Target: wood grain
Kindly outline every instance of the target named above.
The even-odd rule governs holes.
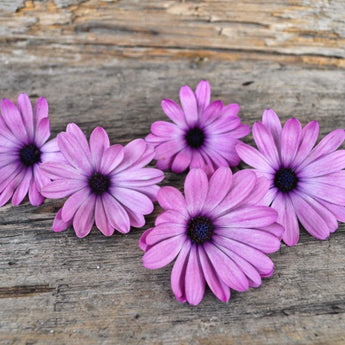
[[[0,97],[15,99],[18,93],[27,92],[34,101],[42,95],[48,98],[53,137],[70,122],[77,122],[88,135],[97,124],[103,126],[109,133],[112,143],[124,143],[147,134],[153,121],[165,119],[159,105],[162,98],[177,99],[179,87],[185,84],[195,87],[199,79],[210,79],[213,99],[242,104],[240,114],[244,122],[251,124],[259,119],[264,109],[270,107],[276,110],[283,120],[295,115],[304,124],[314,119],[320,121],[321,136],[334,129],[344,127],[345,91],[345,4],[341,0],[272,1],[96,1],[92,0],[12,1],[0,1]],[[141,265],[142,253],[137,244],[143,230],[133,229],[130,234],[105,238],[95,229],[87,238],[77,239],[72,230],[57,234],[50,231],[54,215],[64,201],[46,200],[42,207],[34,208],[26,202],[17,208],[7,205],[0,209],[0,345],[123,344],[237,344],[290,344],[341,345],[345,343],[345,229],[343,224],[327,241],[317,241],[302,230],[300,243],[291,249],[283,245],[280,251],[272,255],[276,268],[274,276],[265,280],[260,288],[241,293],[234,292],[229,304],[221,304],[208,290],[202,303],[196,307],[178,304],[170,289],[170,267],[154,271],[145,270]],[[166,174],[165,184],[182,187],[184,175]],[[154,214],[148,216],[146,228],[151,227],[159,210],[157,206]],[[244,140],[253,143],[251,135]]]

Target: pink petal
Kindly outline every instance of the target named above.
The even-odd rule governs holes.
[[[197,102],[194,93],[190,87],[186,85],[186,86],[181,87],[180,92],[180,99],[182,107],[183,110],[185,115],[185,119],[189,127],[194,127],[196,124],[198,120],[198,113]]]
[[[256,184],[254,188],[253,188],[251,192],[242,202],[243,203],[250,205],[265,205],[264,198],[268,191],[271,184],[271,181],[265,177],[257,177]]]
[[[156,269],[161,268],[167,265],[174,260],[180,251],[183,246],[185,242],[185,237],[181,235],[182,236],[176,236],[168,239],[164,241],[162,241],[148,249],[144,256],[142,260],[143,262],[143,266],[149,269]]]
[[[298,185],[300,191],[314,198],[318,198],[335,204],[339,204],[345,206],[345,187],[340,187],[317,181],[317,178],[314,179],[309,179],[302,182]],[[332,179],[330,176],[328,180]]]
[[[297,166],[302,163],[311,151],[317,140],[319,133],[319,125],[317,121],[311,121],[303,128],[301,136],[301,142],[293,162],[291,166]]]
[[[281,123],[278,116],[277,115],[272,109],[266,109],[263,114],[262,118],[262,122],[265,126],[271,133],[274,139],[277,148],[280,149],[282,128]]]
[[[249,284],[248,280],[241,270],[232,259],[229,258],[220,248],[213,244],[209,242],[204,242],[204,248],[212,264],[218,275],[226,285],[237,291],[244,291],[249,288]]]
[[[280,239],[271,234],[267,232],[255,229],[229,227],[227,228],[219,228],[214,232],[218,236],[227,237],[240,242],[244,243],[253,247],[265,253],[272,253],[277,251],[280,247]]]
[[[25,175],[23,172],[23,178],[19,184],[19,185],[13,195],[12,199],[12,203],[14,206],[18,206],[23,200],[24,198],[27,194],[28,193],[32,177],[32,170],[30,169],[26,169]]]
[[[108,193],[104,193],[102,196],[103,202],[103,206],[109,222],[111,226],[121,233],[128,233],[130,230],[130,222],[129,217],[127,213],[123,207]]]
[[[204,171],[200,169],[192,169],[188,174],[185,180],[184,188],[186,201],[189,214],[193,217],[197,215],[201,211],[205,201],[208,191],[208,180],[206,175]]]
[[[36,182],[35,183],[35,179],[32,178],[29,190],[29,200],[32,206],[39,206],[43,203],[44,199],[43,195],[42,195]]]
[[[307,177],[314,177],[318,176],[327,175],[336,172],[345,168],[345,150],[340,150],[333,152],[323,156],[316,160],[311,163],[307,166],[302,169],[300,166],[296,172],[299,178]]]
[[[236,128],[231,131],[231,135],[235,138],[242,138],[246,136],[250,133],[250,126],[246,124],[241,124]]]
[[[37,127],[37,129],[35,135],[35,142],[38,147],[40,147],[46,142],[50,135],[50,123],[49,118],[45,118],[41,120],[40,121]]]
[[[206,165],[205,164],[204,160],[200,152],[193,150],[190,165],[190,169],[197,168],[202,168]]]
[[[336,218],[339,221],[344,223],[345,221],[345,207],[343,206],[337,205],[327,202],[324,200],[316,199],[319,203],[326,207]]]
[[[105,149],[103,156],[101,157],[100,170],[101,173],[106,175],[109,174],[115,169],[119,166],[124,159],[124,149],[121,145],[117,144],[119,145],[113,145]]]
[[[165,187],[161,187],[157,195],[158,201],[161,207],[166,210],[171,209],[176,210],[183,214],[186,214],[186,210],[187,206],[185,199],[180,191],[173,187],[169,186],[163,186]]]
[[[170,160],[173,155],[182,150],[186,147],[186,143],[182,140],[172,140],[162,143],[156,147],[156,159],[158,160],[162,160],[166,161]]]
[[[240,105],[235,103],[234,103],[224,106],[222,113],[223,116],[228,118],[229,119],[231,117],[236,117],[240,109]]]
[[[209,133],[212,133],[217,135],[225,133],[229,133],[240,126],[241,122],[239,117],[235,117],[223,115],[219,117],[214,121],[210,123],[205,124],[205,127]],[[224,109],[223,107],[223,113],[224,111],[225,107]]]
[[[48,141],[42,146],[41,147],[41,151],[42,153],[46,153],[59,152],[60,150],[57,142],[57,138],[54,138]]]
[[[115,174],[111,174],[113,182],[115,186],[124,187],[130,187],[134,189],[137,187],[141,187],[148,186],[161,182],[164,178],[164,173],[158,169],[150,168],[137,168],[139,169],[126,170],[119,173],[118,174],[115,170]]]
[[[96,198],[95,196],[91,194],[78,209],[73,219],[73,226],[77,237],[82,238],[88,235],[90,232],[92,228],[94,223],[95,205]]]
[[[46,99],[42,97],[41,97],[37,100],[34,113],[34,120],[36,128],[37,130],[37,126],[40,121],[44,118],[48,117],[48,110],[49,112],[48,104]]]
[[[27,144],[28,140],[25,127],[21,116],[17,108],[10,100],[6,99],[2,99],[0,105],[1,111],[6,124],[11,131],[18,139],[18,140],[22,141]]]
[[[15,188],[11,182],[10,184],[8,184],[0,194],[0,207],[1,207],[7,203],[12,196]]]
[[[283,241],[289,246],[293,246],[297,244],[299,239],[299,227],[295,211],[295,207],[291,201],[289,196],[282,193],[278,193],[272,204],[272,208],[274,208],[278,213],[278,221],[285,229],[283,236]]]
[[[280,239],[281,239],[282,236],[285,230],[285,228],[281,225],[277,223],[273,223],[273,224],[263,227],[262,226],[259,230],[265,231],[270,233]]]
[[[74,136],[68,134],[64,132],[58,134],[57,138],[59,147],[62,153],[68,162],[76,168],[82,171],[87,174],[91,174],[93,168],[91,165],[90,161],[85,154],[84,150],[82,148],[78,143]]]
[[[95,222],[98,229],[106,236],[111,236],[114,232],[114,230],[109,223],[104,209],[102,199],[101,197],[97,197],[95,207]]]
[[[152,160],[154,155],[153,148],[142,139],[136,139],[127,144],[124,148],[124,156],[122,161],[117,168],[117,171],[122,171],[131,167],[138,165],[145,159],[145,166]],[[149,157],[149,162],[147,162],[147,157]]]
[[[70,221],[74,216],[77,211],[86,199],[89,197],[90,193],[88,189],[87,188],[83,188],[70,196],[66,201],[63,206],[61,210],[61,218],[66,222]]]
[[[54,232],[60,232],[65,230],[72,225],[72,221],[66,222],[63,221],[61,217],[61,208],[57,213],[54,220],[52,228]]]
[[[33,114],[31,102],[29,98],[26,94],[20,94],[17,101],[18,107],[19,110],[22,115],[22,119],[29,139],[32,141],[33,139],[34,128],[33,123]]]
[[[222,114],[223,107],[223,103],[222,102],[218,100],[219,101],[215,101],[208,105],[206,109],[201,113],[200,118],[200,124],[205,125],[214,121]]]
[[[329,227],[321,215],[317,212],[315,210],[310,204],[310,199],[308,199],[308,203],[302,196],[291,194],[293,204],[298,218],[301,223],[306,230],[314,237],[318,239],[324,240],[329,236],[330,232]]]
[[[248,206],[234,210],[227,214],[217,219],[214,223],[215,225],[223,227],[231,227],[250,228],[254,228],[263,227],[269,225],[273,223],[277,220],[277,212],[269,207],[263,206]]]
[[[186,240],[178,255],[173,267],[171,274],[171,286],[174,294],[178,300],[182,302],[186,301],[185,286],[185,282],[186,268],[191,247],[191,241]]]
[[[40,165],[36,164],[33,168],[33,173],[35,181],[39,190],[40,191],[44,185],[50,182],[50,179],[46,176],[42,170],[41,171]]]
[[[164,121],[155,121],[151,126],[151,132],[155,135],[159,137],[163,137],[167,140],[173,139],[177,137],[178,136],[182,136],[183,134],[182,130],[176,125],[172,123]]]
[[[323,138],[318,145],[314,148],[310,154],[301,165],[301,168],[307,166],[307,165],[321,157],[337,150],[339,147],[343,142],[345,138],[345,130],[343,129],[338,129],[333,131]]]
[[[146,244],[150,245],[151,246],[163,240],[173,237],[185,234],[186,232],[186,227],[182,225],[174,223],[161,223],[163,224],[156,225],[153,231],[152,231],[147,235],[146,240]]]
[[[217,246],[221,246],[226,248],[238,255],[247,261],[257,269],[261,276],[269,276],[272,274],[274,267],[272,260],[260,251],[245,244],[224,237],[220,242],[216,237],[215,242]]]
[[[210,212],[219,205],[228,193],[232,185],[232,174],[231,169],[225,167],[221,167],[214,172],[209,181],[209,186],[207,196],[205,201],[204,210]]]
[[[126,208],[126,211],[129,217],[130,222],[130,226],[133,227],[142,228],[145,224],[145,217],[137,212],[130,209]]]
[[[214,209],[213,214],[219,216],[225,213],[229,210],[234,208],[241,204],[242,201],[248,197],[251,193],[256,184],[257,179],[255,173],[249,170],[243,170],[239,171],[233,175],[232,184],[230,191],[224,199],[219,205],[219,206]]]
[[[209,259],[202,246],[198,246],[198,251],[201,267],[207,283],[210,288],[217,298],[223,302],[228,302],[230,298],[230,290],[228,286],[224,284],[215,271]]]
[[[59,179],[51,182],[47,184],[43,187],[41,192],[45,197],[53,199],[57,199],[66,197],[86,187],[86,182],[85,182],[78,180]]]
[[[96,127],[92,132],[90,138],[90,147],[91,155],[93,163],[97,170],[100,168],[101,163],[103,155],[106,149],[108,149],[110,145],[109,138],[107,132],[101,127]]]
[[[132,189],[123,188],[119,187],[110,187],[109,193],[113,195],[114,198],[118,200],[121,204],[135,212],[146,215],[152,213],[153,209],[153,204],[151,200],[145,195]]]
[[[271,166],[275,169],[280,169],[280,159],[275,142],[274,143],[274,138],[270,131],[260,122],[256,122],[253,126],[253,136],[258,148],[265,157],[267,161],[269,161]]]
[[[284,167],[290,167],[291,164],[296,154],[299,147],[302,130],[300,122],[297,119],[293,118],[287,121],[284,126],[281,136],[281,159]]]
[[[175,223],[183,225],[187,226],[186,225],[189,220],[190,217],[185,214],[180,212],[180,210],[174,210],[170,209],[158,215],[155,221],[156,226],[163,223]],[[164,187],[162,188],[166,188],[168,187]]]
[[[247,261],[237,254],[224,247],[221,247],[221,249],[229,258],[233,260],[245,275],[247,278],[249,283],[249,287],[257,287],[261,285],[262,280],[260,275],[256,268]]]
[[[69,123],[66,128],[66,130],[67,134],[74,137],[75,141],[79,146],[88,162],[91,164],[92,162],[90,150],[88,142],[86,137],[82,130],[74,123]]]
[[[201,112],[208,106],[210,102],[211,90],[209,82],[207,80],[203,80],[201,81],[200,81],[196,88],[195,94],[199,111],[199,113],[203,113]]]
[[[189,149],[187,148],[177,153],[173,160],[171,167],[171,170],[175,173],[181,173],[185,171],[191,163],[192,155],[192,151]]]
[[[273,173],[274,171],[273,169],[265,158],[259,151],[248,145],[246,144],[240,143],[236,145],[236,150],[239,156],[244,162],[253,167],[261,171],[263,171],[269,173]]]
[[[149,228],[151,229],[147,229],[142,235],[139,240],[139,245],[140,249],[144,250],[142,251],[146,251],[148,250],[150,246],[146,244],[146,238],[148,235],[154,228]]]
[[[40,164],[40,170],[42,170],[46,176],[47,176],[53,179],[60,178],[70,179],[81,180],[85,181],[88,177],[82,173],[84,172],[81,172],[69,165],[61,163],[49,162],[44,163]]]
[[[186,298],[189,304],[194,305],[198,305],[201,301],[204,295],[205,291],[205,280],[199,260],[197,245],[193,244],[190,251],[186,268],[185,279],[185,290]]]
[[[162,108],[165,114],[182,129],[186,128],[187,126],[184,114],[179,105],[173,101],[169,99],[163,99],[161,103]]]

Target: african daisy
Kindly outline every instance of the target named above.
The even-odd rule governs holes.
[[[237,115],[239,108],[239,104],[232,104],[225,106],[218,100],[210,103],[211,88],[208,81],[201,81],[198,85],[195,94],[189,86],[183,86],[180,90],[180,99],[182,107],[170,99],[163,99],[162,104],[163,111],[174,122],[158,121],[153,123],[151,127],[151,133],[144,139],[155,146],[156,152],[157,167],[163,170],[171,169],[174,173],[181,173],[188,168],[203,168],[207,167],[207,171],[211,172],[218,167],[225,166],[235,166],[239,164],[240,160],[236,152],[235,147],[239,140],[250,132],[250,126],[241,123],[240,119]]]
[[[161,170],[145,167],[152,159],[154,155],[154,149],[142,139],[134,140],[125,146],[119,145],[110,145],[108,136],[105,130],[100,127],[95,128],[91,134],[89,143],[80,128],[75,124],[69,124],[66,131],[59,134],[57,138],[59,147],[66,160],[66,164],[53,162],[42,163],[42,168],[53,181],[45,185],[42,190],[42,194],[49,198],[55,199],[68,197],[62,208],[57,212],[52,229],[57,232],[62,231],[73,224],[75,232],[78,237],[83,237],[89,234],[94,223],[103,234],[107,236],[113,235],[114,229],[125,234],[130,231],[130,226],[140,227],[145,224],[144,216],[153,211],[153,204],[159,187],[155,184],[162,180],[164,176]]]
[[[267,277],[273,274],[274,264],[264,253],[271,253],[280,249],[280,238],[283,232],[282,226],[276,223],[278,213],[271,208],[262,205],[263,198],[269,186],[268,181],[264,178],[257,178],[255,174],[247,169],[232,175],[230,168],[221,167],[215,171],[209,179],[203,169],[191,169],[186,178],[184,186],[185,197],[179,190],[172,187],[162,187],[158,193],[158,202],[165,211],[156,218],[155,227],[147,230],[142,236],[139,245],[146,252],[143,258],[143,265],[150,269],[157,269],[167,265],[177,257],[171,273],[171,287],[178,301],[198,305],[205,294],[205,281],[217,298],[224,302],[230,299],[230,288],[239,291],[244,291],[251,287],[258,287],[261,283],[261,277]]]
[[[285,228],[283,239],[287,245],[292,246],[299,241],[299,227],[298,220],[311,235],[318,239],[325,239],[338,228],[338,221],[345,221],[345,170],[345,150],[337,150],[345,138],[345,131],[341,129],[335,130],[322,139],[318,145],[314,146],[318,138],[319,130],[319,124],[315,121],[310,122],[302,129],[300,122],[294,118],[288,120],[282,128],[279,118],[272,110],[268,109],[263,114],[262,122],[255,123],[253,127],[253,136],[259,150],[242,143],[237,145],[236,149],[242,160],[254,168],[256,173],[260,176],[264,176],[270,181],[270,188],[265,195],[265,202],[278,212],[278,220]]]
[[[38,98],[34,112],[29,97],[25,94],[20,94],[17,101],[18,106],[14,105],[9,99],[2,99],[0,106],[2,116],[0,116],[0,206],[5,205],[12,196],[12,205],[19,205],[28,193],[30,203],[35,206],[39,205],[43,202],[44,198],[40,192],[40,187],[49,180],[42,173],[40,169],[41,163],[48,160],[57,160],[60,156],[57,144],[55,139],[47,142],[50,135],[50,123],[48,117],[48,104],[45,98]]]

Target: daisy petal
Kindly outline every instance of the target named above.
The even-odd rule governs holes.
[[[92,228],[94,223],[95,205],[96,198],[94,195],[90,195],[83,203],[79,208],[76,213],[73,219],[73,226],[77,237],[82,238],[88,235],[90,232]]]
[[[103,205],[102,198],[98,197],[96,200],[95,209],[95,221],[96,225],[101,232],[106,236],[110,236],[114,233],[114,229],[110,224],[108,221]]]
[[[110,145],[109,138],[107,132],[101,127],[96,127],[92,132],[90,136],[90,149],[93,163],[96,168],[99,169],[101,164],[102,158],[106,149],[108,149]]]
[[[300,144],[300,139],[302,131],[300,122],[296,119],[292,118],[286,122],[282,131],[281,138],[281,159],[284,167],[289,167],[294,159]]]
[[[175,188],[170,186],[163,186],[165,187],[161,187],[157,195],[158,201],[161,207],[166,210],[171,209],[176,210],[184,214],[187,207],[186,202],[181,192]]]
[[[281,136],[282,128],[281,123],[278,116],[277,115],[272,109],[266,109],[263,114],[262,118],[262,122],[265,126],[271,133],[274,139],[276,146],[279,151],[281,144]]]
[[[148,250],[145,254],[142,259],[144,267],[151,269],[157,269],[163,267],[167,265],[174,260],[180,251],[185,241],[185,236],[176,236],[163,241],[162,241],[148,249]]]
[[[18,107],[19,110],[22,115],[23,122],[27,132],[28,137],[32,142],[33,138],[34,131],[33,120],[33,112],[31,102],[29,98],[26,94],[20,94],[18,97],[17,101]]]
[[[62,217],[61,216],[61,208],[57,213],[54,220],[53,224],[52,229],[54,232],[60,232],[65,230],[72,225],[72,221],[67,222],[63,221]]]
[[[183,86],[180,90],[180,99],[181,103],[185,116],[186,123],[187,123],[189,127],[194,127],[196,124],[198,120],[198,113],[197,102],[194,93],[190,87],[186,85],[187,86]]]
[[[246,291],[249,287],[249,283],[247,278],[233,260],[228,257],[220,248],[209,242],[205,242],[204,247],[206,253],[218,275],[226,285],[237,291]]]
[[[165,114],[174,122],[182,128],[186,128],[187,126],[185,119],[184,113],[183,112],[179,105],[173,101],[169,99],[163,99],[161,103],[162,108]]]
[[[198,214],[201,210],[204,204],[208,191],[208,180],[206,175],[204,171],[200,169],[192,169],[188,174],[185,180],[184,188],[187,207],[189,213],[192,217]]]
[[[199,111],[200,113],[209,105],[210,101],[211,94],[211,90],[209,82],[205,80],[201,80],[203,81],[200,81],[196,88],[195,93]]]
[[[76,212],[79,208],[89,196],[90,194],[89,190],[85,188],[83,188],[70,196],[66,201],[63,206],[61,210],[61,218],[66,222],[70,221],[74,216]]]
[[[205,291],[205,280],[199,260],[198,254],[198,250],[197,245],[193,244],[190,251],[186,268],[185,279],[185,290],[186,298],[189,304],[194,305],[198,305],[201,301],[204,295]]]
[[[216,272],[213,267],[208,257],[203,248],[203,246],[199,246],[198,249],[199,258],[202,270],[208,285],[217,298],[223,302],[228,302],[230,298],[230,288],[221,280]]]
[[[178,300],[182,302],[186,301],[185,286],[185,277],[186,267],[191,247],[191,241],[186,240],[179,254],[178,255],[173,267],[171,274],[171,286],[174,294]]]

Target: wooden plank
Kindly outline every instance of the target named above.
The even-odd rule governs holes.
[[[238,102],[241,106],[240,114],[244,122],[251,124],[260,118],[263,110],[268,107],[274,108],[283,120],[296,115],[304,124],[315,119],[319,121],[322,136],[334,129],[344,127],[345,87],[343,14],[345,6],[342,1],[240,1],[214,1],[192,2],[164,1],[89,1],[84,2],[28,1],[11,11],[0,4],[0,96],[15,99],[18,93],[26,91],[33,100],[45,95],[49,102],[53,137],[70,122],[77,122],[88,135],[97,124],[108,130],[112,143],[124,143],[147,134],[153,121],[166,119],[159,105],[162,98],[178,99],[178,88],[186,83],[194,87],[201,78],[211,80],[213,100],[220,98],[226,103]],[[178,304],[170,289],[170,267],[154,271],[145,270],[141,265],[142,253],[137,244],[143,230],[133,229],[130,234],[104,238],[95,228],[88,238],[77,239],[72,230],[57,234],[50,231],[53,218],[63,201],[47,200],[41,207],[33,208],[27,202],[15,208],[8,204],[0,209],[0,344],[40,345],[89,344],[242,344],[290,344],[341,345],[345,343],[345,252],[345,228],[343,224],[327,241],[317,241],[303,231],[299,245],[290,249],[283,245],[280,251],[271,256],[276,265],[274,277],[265,280],[260,288],[233,294],[229,304],[221,304],[208,290],[202,303],[196,307]],[[164,183],[182,188],[184,176],[167,173]],[[151,227],[159,210],[157,206],[154,214],[147,217],[146,228]],[[250,135],[245,142],[254,143]],[[219,27],[226,33],[217,34]]]

